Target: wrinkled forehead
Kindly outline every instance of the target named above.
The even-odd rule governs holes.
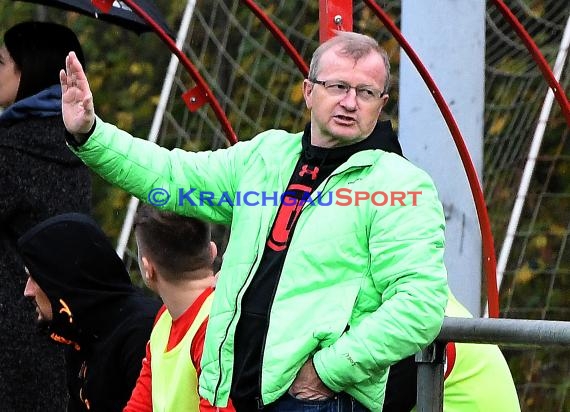
[[[325,51],[321,56],[319,64],[320,68],[328,64],[333,64],[338,61],[341,60],[349,62],[354,65],[363,61],[371,62],[378,65],[379,70],[385,71],[386,69],[383,57],[380,53],[373,49],[363,50],[362,49],[358,50],[350,49],[346,48],[344,44],[338,44]]]
[[[317,70],[317,75],[330,75],[341,80],[345,80],[350,79],[354,81],[368,83],[372,81],[382,87],[386,80],[386,69],[381,55],[372,51],[372,52],[356,57],[350,54],[343,53],[337,46],[337,50],[328,50],[322,57]]]

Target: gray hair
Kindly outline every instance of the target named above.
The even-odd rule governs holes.
[[[316,79],[320,68],[320,61],[323,54],[335,46],[342,45],[342,47],[339,51],[340,55],[353,58],[355,61],[374,52],[378,53],[382,58],[386,71],[386,76],[384,88],[384,93],[388,92],[390,84],[390,65],[388,56],[386,50],[380,46],[376,40],[366,35],[353,32],[336,31],[336,36],[322,43],[314,52],[310,63],[309,74],[309,79]]]

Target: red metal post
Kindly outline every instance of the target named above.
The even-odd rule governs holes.
[[[329,39],[335,35],[334,31],[353,31],[353,18],[352,14],[353,10],[352,4],[352,0],[319,0],[319,22],[320,26],[319,35],[321,43]]]

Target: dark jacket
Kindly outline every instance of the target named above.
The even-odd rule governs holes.
[[[64,138],[65,129],[60,114],[49,113],[49,117],[40,117],[41,113],[29,111],[24,108],[16,120],[0,115],[0,348],[0,383],[0,409],[4,412],[61,412],[67,400],[62,350],[39,335],[33,320],[35,316],[32,306],[22,298],[26,277],[15,250],[17,238],[29,228],[50,216],[70,211],[89,212],[91,204],[91,185],[90,172],[66,146]]]
[[[69,411],[89,411],[119,412],[126,405],[139,374],[147,343],[160,303],[157,299],[146,296],[133,286],[123,263],[104,234],[94,221],[86,215],[72,213],[53,217],[37,225],[21,237],[18,244],[22,258],[31,276],[47,296],[52,306],[53,318],[48,327],[49,336],[54,340],[67,345],[66,354],[68,383],[70,394]]]

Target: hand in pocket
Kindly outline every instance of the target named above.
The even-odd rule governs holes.
[[[325,400],[334,397],[334,392],[329,389],[320,379],[313,365],[312,359],[308,359],[298,373],[289,390],[289,394],[297,399],[308,400]]]

